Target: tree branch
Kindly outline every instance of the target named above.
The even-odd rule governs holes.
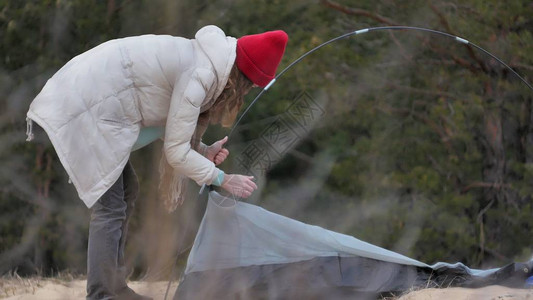
[[[421,121],[434,131],[441,139],[449,153],[455,153],[452,146],[450,142],[450,138],[442,128],[436,123],[427,116],[420,113],[416,113],[411,110],[403,108],[395,108],[387,105],[383,105],[378,107],[378,109],[386,113],[396,113],[405,116],[411,115],[417,119]]]
[[[522,63],[517,62],[515,63],[511,63],[510,66],[511,67],[514,69],[521,68],[529,71],[533,71],[533,65],[529,65]]]
[[[496,250],[485,247],[484,247],[483,251],[502,261],[506,262],[510,261],[510,258],[496,251]]]
[[[436,91],[430,90],[426,90],[418,88],[408,87],[410,86],[404,86],[393,83],[389,83],[388,86],[402,91],[418,94],[424,95],[435,96],[440,96],[447,97],[453,99],[457,99],[457,96],[451,93],[441,91],[437,90]]]
[[[455,35],[456,35],[452,29],[443,13],[438,10],[436,6],[431,3],[429,3],[430,8],[432,9],[435,14],[439,17],[440,22],[444,27],[448,33]],[[473,60],[477,62],[481,69],[487,74],[488,70],[484,63],[477,57],[473,50],[471,45],[467,44],[463,45],[466,47],[469,55]]]
[[[328,0],[321,0],[321,3],[328,7],[332,8],[339,11],[349,15],[354,15],[367,17],[384,24],[392,26],[397,25],[396,22],[388,18],[371,12],[363,9],[347,7],[335,2]],[[391,30],[389,33],[393,42],[400,48],[401,54],[404,58],[410,61],[412,58],[408,55],[403,46],[397,39]]]
[[[409,55],[403,46],[400,42],[395,36],[393,31],[389,31],[389,34],[393,42],[397,45],[400,50],[401,55],[407,60],[411,62],[412,60],[412,56]]]
[[[511,188],[511,186],[510,184],[500,183],[482,182],[478,181],[479,182],[474,182],[465,187],[461,190],[461,193],[465,193],[471,189],[474,188],[490,188],[494,189]]]
[[[114,13],[115,13],[116,9],[116,5],[115,0],[108,0],[107,3],[107,9],[106,20],[107,24],[109,24]]]
[[[479,213],[476,220],[479,225],[480,234],[479,241],[479,247],[481,251],[480,251],[478,259],[478,263],[482,261],[483,259],[484,254],[485,250],[485,240],[484,225],[483,218],[484,214],[488,211],[495,201],[494,197],[487,206],[485,206]]]
[[[350,15],[362,16],[367,17],[379,22],[392,26],[397,25],[397,23],[390,19],[363,9],[355,8],[348,7],[332,1],[328,0],[321,0],[320,2],[324,5],[331,8],[344,13]]]
[[[428,43],[429,46],[432,50],[441,55],[449,55],[450,57],[455,63],[456,64],[468,69],[473,73],[476,74],[479,72],[479,69],[468,61],[462,58],[456,56],[448,51],[434,45],[435,44]]]

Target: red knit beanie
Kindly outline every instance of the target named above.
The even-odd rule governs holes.
[[[243,36],[237,40],[236,55],[236,63],[239,69],[255,84],[261,87],[265,87],[275,76],[277,68],[284,53],[288,39],[288,35],[283,30],[276,30],[258,34]]]

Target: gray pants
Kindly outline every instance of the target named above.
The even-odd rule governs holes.
[[[115,295],[127,288],[126,281],[127,271],[124,259],[124,249],[128,226],[128,222],[138,196],[139,186],[136,174],[129,161],[121,175],[114,185],[95,203],[92,209],[89,231],[87,271],[87,299],[113,299]]]

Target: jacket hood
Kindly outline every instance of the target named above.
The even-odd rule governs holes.
[[[218,82],[217,87],[213,95],[212,100],[216,99],[220,95],[226,84],[236,58],[236,45],[237,41],[236,38],[226,36],[224,32],[219,28],[213,25],[209,25],[202,28],[196,33],[195,38],[199,46],[211,62],[215,72]]]

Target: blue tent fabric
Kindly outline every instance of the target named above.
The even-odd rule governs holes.
[[[524,264],[512,263],[504,267],[487,270],[471,269],[460,263],[452,264],[442,262],[430,265],[346,235],[303,223],[268,211],[254,205],[234,200],[211,191],[206,210],[189,256],[186,269],[175,295],[174,299],[278,299],[282,298],[341,299],[345,298],[372,299],[381,294],[398,293],[416,287],[436,287],[459,286],[476,287],[497,284],[523,288],[526,279],[532,275],[533,262]]]

